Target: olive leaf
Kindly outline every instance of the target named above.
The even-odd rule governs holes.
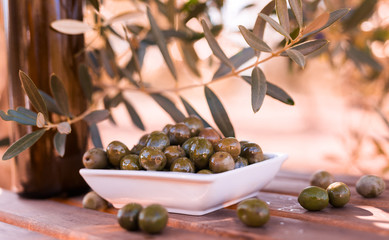
[[[257,67],[254,67],[252,71],[251,95],[251,102],[252,108],[254,113],[258,112],[263,103],[267,90],[267,85],[265,76],[261,69]]]
[[[177,78],[176,71],[168,50],[166,41],[163,35],[154,18],[151,13],[150,9],[147,6],[147,14],[151,27],[151,31],[153,34],[157,44],[166,63],[169,69],[175,80],[177,80]]]
[[[145,128],[141,119],[139,115],[136,111],[135,109],[130,102],[130,101],[124,98],[123,97],[123,101],[130,116],[132,120],[135,125],[136,126],[140,129],[144,131],[145,129]]]
[[[46,105],[49,112],[58,114],[59,115],[63,115],[63,114],[59,108],[58,108],[57,104],[53,98],[48,94],[41,90],[38,90],[44,101]]]
[[[253,33],[245,28],[244,26],[240,25],[239,24],[239,29],[246,42],[253,48],[259,51],[270,52],[272,52],[272,50],[264,41],[259,38]]]
[[[35,119],[37,118],[37,113],[34,112],[30,110],[23,107],[17,107],[16,110],[16,112],[20,113],[30,118]]]
[[[327,23],[323,26],[315,30],[305,34],[303,37],[304,38],[308,37],[309,36],[317,33],[326,28],[330,26],[338,20],[344,17],[349,11],[349,9],[339,9],[330,13]]]
[[[58,131],[55,135],[53,140],[55,149],[60,156],[63,157],[65,153],[66,141],[67,134],[62,134],[59,132]]]
[[[231,123],[227,113],[221,102],[217,96],[209,87],[205,86],[204,89],[205,94],[208,105],[211,113],[215,122],[219,129],[225,137],[235,137],[234,129]]]
[[[185,119],[185,115],[179,110],[171,100],[164,96],[160,94],[156,93],[152,94],[150,94],[151,97],[169,114],[174,121],[178,123],[179,122],[183,121]]]
[[[36,124],[36,122],[37,116],[32,116],[21,111],[20,112],[20,108],[19,107],[16,111],[11,109],[7,111],[7,113],[3,112],[5,111],[0,110],[0,116],[3,120],[8,121],[14,121],[20,124],[26,125],[30,125],[35,126]]]
[[[19,71],[19,77],[22,83],[22,86],[29,99],[31,103],[38,112],[42,112],[46,119],[48,119],[48,114],[47,107],[43,99],[34,83],[27,74],[22,71]]]
[[[297,50],[293,49],[286,49],[286,52],[289,57],[296,63],[301,67],[304,68],[305,66],[305,59],[303,54]]]
[[[103,26],[106,27],[111,24],[117,22],[122,21],[126,21],[132,18],[141,16],[142,13],[139,11],[125,11],[127,12],[123,12],[108,19],[103,22]],[[119,37],[121,37],[121,35],[117,34],[115,30],[111,28],[110,29],[113,33]]]
[[[205,21],[206,20],[201,20],[201,22],[206,40],[207,40],[208,44],[212,51],[215,56],[222,62],[228,66],[232,69],[234,69],[234,67],[233,65],[222,50],[220,46],[217,42],[209,28]]]
[[[71,127],[69,123],[67,122],[61,122],[57,125],[57,129],[59,133],[64,134],[70,134],[71,132]]]
[[[302,4],[301,0],[288,0],[290,6],[292,10],[297,22],[300,29],[303,27],[303,15]]]
[[[201,77],[201,75],[197,67],[198,57],[193,45],[185,42],[180,42],[180,46],[182,50],[182,53],[184,60],[189,68],[196,76]]]
[[[107,110],[106,109],[102,110],[97,110],[93,111],[85,116],[83,119],[84,120],[90,125],[95,124],[108,118],[110,114],[111,113]]]
[[[93,28],[87,24],[81,21],[73,19],[59,19],[61,20],[56,20],[52,22],[51,22],[50,26],[55,30],[61,33],[67,34],[70,35],[75,35],[82,34],[91,30],[93,30]]]
[[[289,16],[288,11],[286,0],[275,0],[276,9],[276,13],[279,20],[280,24],[284,30],[288,33],[290,32]]]
[[[299,52],[305,56],[306,56],[322,48],[328,44],[328,41],[324,39],[318,39],[316,40],[312,40],[306,41],[300,44],[295,45],[291,48],[290,49],[299,51]],[[285,51],[281,53],[280,56],[288,56],[288,55]]]
[[[344,28],[345,32],[346,31],[353,29],[359,25],[364,20],[371,16],[377,4],[378,0],[365,0],[355,9],[353,9],[352,13],[350,13],[348,17],[344,21],[342,24]]]
[[[189,116],[190,115],[195,115],[199,117],[202,121],[204,125],[204,127],[211,127],[207,121],[199,114],[198,113],[184,98],[180,96],[180,98]]]
[[[50,84],[51,92],[60,111],[64,115],[68,117],[70,117],[71,114],[70,114],[68,102],[69,102],[67,93],[66,92],[65,88],[62,81],[54,74],[51,75]]]
[[[10,159],[14,157],[25,150],[30,147],[37,141],[41,138],[46,131],[45,129],[41,129],[27,134],[15,142],[7,149],[2,158],[2,160],[6,160]]]
[[[40,111],[37,115],[36,126],[39,128],[43,128],[46,124],[45,118],[44,117],[42,113]]]
[[[260,18],[261,17],[268,23],[278,32],[287,38],[291,40],[293,40],[292,39],[287,31],[278,23],[270,17],[268,15],[261,13],[259,13]]]
[[[316,18],[309,24],[304,28],[301,34],[305,36],[306,35],[312,32],[314,32],[324,27],[330,18],[330,14],[328,12],[324,12]]]
[[[87,67],[85,64],[80,64],[78,67],[78,75],[81,87],[83,91],[85,97],[91,102],[92,100],[93,87],[92,80]]]
[[[98,12],[100,7],[99,1],[100,0],[88,0],[89,4],[90,3]]]
[[[266,22],[263,18],[258,15],[256,19],[256,21],[253,28],[253,32],[259,39],[263,40],[263,38],[265,27]],[[261,10],[261,14],[262,13],[266,15],[270,15],[274,9],[275,7],[275,2],[276,1],[272,0]],[[258,51],[256,51],[256,55],[259,57],[260,56],[260,52]]]
[[[93,124],[89,125],[89,130],[91,134],[91,139],[94,146],[94,147],[99,148],[103,148],[103,146],[99,130],[96,124]]]

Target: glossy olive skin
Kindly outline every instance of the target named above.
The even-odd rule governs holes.
[[[215,149],[216,152],[222,151],[224,152],[228,152],[234,159],[238,157],[239,156],[241,151],[241,147],[239,141],[235,138],[231,137],[227,137],[222,139],[216,144]]]
[[[199,171],[198,170],[197,174],[213,174],[213,172],[211,170],[207,169],[203,169]]]
[[[241,146],[241,149],[243,149],[243,145],[247,143],[249,143],[249,141],[245,140],[243,140],[239,142]]]
[[[229,153],[220,151],[213,154],[209,160],[209,169],[214,173],[219,173],[231,170],[235,168],[235,162],[231,155]]]
[[[240,155],[248,160],[249,164],[251,164],[263,161],[265,159],[263,153],[263,152],[259,145],[255,143],[245,143],[247,144],[243,144],[243,146],[241,149],[241,153]]]
[[[160,149],[161,150],[170,145],[170,141],[168,136],[164,133],[160,131],[155,131],[151,133],[150,134],[147,140],[146,145],[148,147],[155,147]]]
[[[139,229],[139,215],[143,208],[140,204],[136,203],[129,203],[124,206],[120,209],[118,210],[117,217],[119,225],[123,228],[130,231],[135,231]]]
[[[145,134],[139,139],[138,144],[142,146],[146,146],[148,139],[150,135],[151,134]]]
[[[197,136],[204,127],[204,125],[201,119],[198,117],[194,115],[191,115],[191,116],[185,119],[184,119],[183,123],[190,129],[190,136],[192,137]]]
[[[168,213],[166,209],[162,206],[158,204],[153,204],[146,207],[140,212],[139,217],[139,226],[141,230],[147,233],[152,234],[156,234],[162,232],[166,225],[167,225],[168,219]]]
[[[140,170],[142,169],[139,161],[139,156],[134,154],[128,154],[121,159],[120,164],[120,169],[123,170]]]
[[[385,181],[381,178],[377,176],[371,175],[364,175],[357,181],[356,186],[357,193],[366,198],[373,198],[377,197],[383,193],[386,188],[386,186]]]
[[[350,190],[347,185],[341,182],[334,182],[328,186],[326,190],[328,194],[329,198],[329,202],[332,206],[337,207],[342,207],[348,203],[350,199],[351,194]]]
[[[245,167],[249,165],[248,160],[246,158],[239,156],[238,156],[235,161],[235,167],[234,167],[235,169]]]
[[[207,140],[203,138],[199,138],[196,140],[190,145],[189,152],[190,159],[194,162],[195,166],[197,169],[201,169],[208,168],[209,163],[209,159],[213,154],[214,153],[212,144]]]
[[[83,207],[86,208],[96,210],[103,210],[107,208],[108,207],[108,203],[105,199],[101,198],[98,194],[93,191],[91,191],[84,196],[82,202]]]
[[[190,147],[192,144],[193,143],[199,139],[199,137],[192,137],[190,138],[184,142],[181,146],[184,150],[187,156],[189,156],[189,151]]]
[[[171,127],[168,133],[168,135],[170,142],[171,145],[180,145],[190,138],[190,130],[185,124],[181,123],[177,123]]]
[[[102,149],[98,148],[92,148],[94,149],[90,149],[84,153],[82,160],[84,166],[89,169],[104,169],[108,167],[108,160],[106,152]]]
[[[134,154],[139,155],[141,150],[143,149],[144,145],[139,144],[135,144],[137,145],[134,145],[132,149],[130,151],[131,154]]]
[[[177,172],[182,172],[193,173],[195,172],[195,168],[194,164],[191,160],[186,157],[181,157],[176,159],[175,159],[171,165],[170,170],[170,171]]]
[[[206,127],[208,128],[205,128],[200,131],[198,136],[206,139],[211,142],[214,147],[216,146],[217,142],[219,142],[221,138],[217,131],[214,129],[210,127]]]
[[[164,153],[166,157],[167,161],[165,168],[166,168],[170,169],[171,163],[176,159],[180,157],[185,157],[186,155],[186,154],[184,150],[181,146],[177,145],[172,145],[165,148]]]
[[[313,186],[317,186],[322,188],[325,189],[332,183],[335,182],[334,177],[328,172],[323,170],[319,170],[312,175],[310,179],[310,185]]]
[[[167,126],[166,124],[162,130],[162,132],[166,134],[167,136],[170,130],[173,125],[174,124],[167,124]]]
[[[139,158],[139,160],[141,167],[147,170],[151,170],[155,171],[162,170],[165,166],[167,161],[165,156],[163,152],[159,149],[155,147],[144,147],[140,153]]]
[[[247,199],[239,203],[237,207],[237,214],[239,219],[246,225],[250,227],[258,227],[262,226],[267,223],[270,218],[270,214],[269,209],[266,203],[258,199],[254,198],[250,199]]]
[[[328,194],[326,190],[322,188],[315,186],[310,186],[308,187],[307,187],[299,194],[298,201],[303,208],[310,211],[319,211],[327,207],[329,200]]]
[[[119,141],[112,141],[107,147],[107,151],[106,149],[108,159],[111,164],[115,167],[119,167],[121,158],[130,153],[130,152],[126,145]]]

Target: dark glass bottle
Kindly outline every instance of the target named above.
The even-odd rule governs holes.
[[[2,50],[8,51],[6,65],[9,100],[9,108],[14,109],[19,106],[23,106],[27,108],[32,108],[25,96],[18,75],[19,69],[27,73],[39,88],[45,92],[50,94],[50,76],[53,72],[63,81],[69,97],[71,111],[75,116],[86,110],[86,101],[82,94],[78,79],[77,70],[78,63],[83,61],[83,55],[76,55],[84,46],[84,39],[82,35],[71,36],[58,33],[50,28],[50,23],[55,20],[62,19],[74,19],[83,20],[82,0],[1,0],[1,25],[5,38],[5,45]],[[61,157],[55,152],[53,141],[54,131],[47,132],[36,144],[13,159],[14,164],[12,168],[13,182],[13,189],[21,196],[31,198],[44,198],[62,194],[72,195],[85,192],[88,188],[78,171],[82,166],[82,156],[87,147],[88,128],[85,123],[80,122],[72,126],[72,132],[67,136],[65,157]],[[11,143],[28,133],[35,130],[31,127],[13,123],[10,136]],[[52,114],[51,121],[56,121],[58,117]]]

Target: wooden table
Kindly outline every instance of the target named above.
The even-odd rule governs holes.
[[[271,217],[268,223],[260,228],[250,228],[243,225],[236,216],[236,205],[202,216],[191,216],[176,214],[169,214],[169,220],[167,228],[159,235],[150,235],[140,232],[127,232],[118,225],[116,218],[116,209],[109,209],[104,212],[85,209],[81,206],[82,197],[66,198],[56,198],[44,200],[32,200],[19,198],[16,194],[5,190],[0,191],[0,239],[97,239],[211,239],[316,239],[375,239],[389,239],[389,181],[386,182],[388,189],[377,199],[365,199],[358,195],[355,190],[356,177],[346,176],[337,176],[335,180],[345,182],[349,186],[352,192],[351,202],[343,208],[337,209],[330,206],[319,212],[309,212],[300,207],[297,201],[297,197],[300,191],[309,184],[309,174],[281,171],[276,177],[265,189],[258,193],[258,198],[267,202],[271,210]]]

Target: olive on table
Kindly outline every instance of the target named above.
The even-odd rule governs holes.
[[[158,204],[153,204],[146,207],[140,212],[139,217],[139,226],[141,230],[145,232],[151,234],[161,233],[167,224],[168,220],[168,213],[166,209],[162,206]]]
[[[183,122],[190,130],[190,135],[191,137],[198,136],[199,132],[204,128],[204,125],[201,119],[198,117],[194,115],[191,115],[191,116],[183,120]]]
[[[235,162],[232,156],[227,152],[224,152],[220,151],[214,153],[209,160],[209,168],[212,172],[217,173],[225,172],[226,171],[233,170],[235,167]]]
[[[141,166],[139,162],[139,156],[135,154],[128,154],[121,159],[120,164],[120,169],[125,170],[141,170]]]
[[[177,145],[172,145],[165,148],[164,153],[166,157],[167,161],[165,168],[170,168],[172,162],[176,159],[180,157],[185,157],[186,155],[186,154],[184,150],[181,146]]]
[[[335,207],[342,207],[348,203],[350,199],[351,194],[350,190],[347,185],[341,182],[334,182],[329,185],[326,190],[328,194],[330,204]]]
[[[107,151],[106,149],[108,159],[111,164],[115,167],[119,167],[121,158],[130,153],[130,152],[126,145],[123,143],[119,141],[112,141],[107,147]]]
[[[310,179],[310,185],[313,186],[322,187],[320,188],[326,189],[331,183],[335,182],[334,179],[333,175],[326,171],[322,170],[318,170],[313,174],[312,175]]]
[[[239,156],[238,156],[235,161],[235,169],[245,167],[249,165],[248,160],[246,158]]]
[[[236,158],[240,155],[241,149],[240,143],[239,142],[236,138],[232,137],[228,137],[220,140],[219,141],[215,146],[215,151],[218,152],[220,151],[227,152],[235,159]]]
[[[203,129],[199,132],[198,137],[202,137],[206,139],[211,142],[214,147],[221,138],[218,132],[214,129],[210,127],[208,127]]]
[[[170,141],[168,136],[164,133],[160,131],[155,131],[151,133],[150,134],[146,142],[146,146],[151,147],[155,147],[160,149],[161,150],[170,145]]]
[[[372,198],[377,197],[383,193],[386,188],[386,186],[385,181],[381,178],[377,176],[373,175],[364,175],[357,181],[356,186],[357,193],[366,198]]]
[[[106,152],[102,149],[98,148],[92,148],[94,149],[90,149],[84,153],[82,160],[84,166],[89,169],[103,169],[108,167],[108,161]]]
[[[194,164],[191,160],[186,157],[180,157],[176,159],[175,159],[171,165],[170,170],[170,171],[177,172],[182,172],[193,173],[195,172],[195,168]]]
[[[139,158],[140,165],[145,169],[148,170],[162,170],[165,166],[167,161],[165,156],[163,152],[158,148],[154,147],[144,147],[140,153]]]
[[[139,215],[143,208],[140,204],[136,203],[128,203],[118,210],[117,217],[119,225],[123,228],[130,231],[135,231],[139,229]]]
[[[327,207],[329,200],[328,194],[326,190],[322,188],[315,186],[310,186],[308,187],[307,187],[300,193],[298,197],[298,201],[301,206],[307,210],[312,211],[319,211]]]
[[[97,194],[96,192],[92,191],[90,191],[83,197],[82,204],[84,208],[86,208],[96,210],[103,210],[107,208],[108,206],[108,202]]]
[[[250,227],[258,227],[262,226],[267,223],[270,218],[270,215],[268,206],[265,202],[255,198],[251,198],[253,199],[247,199],[239,203],[237,207],[237,214],[239,219],[246,225]]]
[[[187,126],[183,123],[177,123],[171,127],[168,133],[168,135],[170,142],[171,145],[180,145],[190,138],[191,135],[189,127]]]
[[[209,164],[209,159],[212,155],[214,153],[212,144],[207,140],[203,138],[197,138],[190,146],[189,151],[189,155],[190,159],[194,162],[195,166],[197,169],[201,169],[208,168]]]
[[[240,155],[248,160],[249,164],[251,164],[263,161],[264,159],[264,155],[262,150],[258,144],[248,142],[250,143],[245,143],[241,149],[241,153]]]

